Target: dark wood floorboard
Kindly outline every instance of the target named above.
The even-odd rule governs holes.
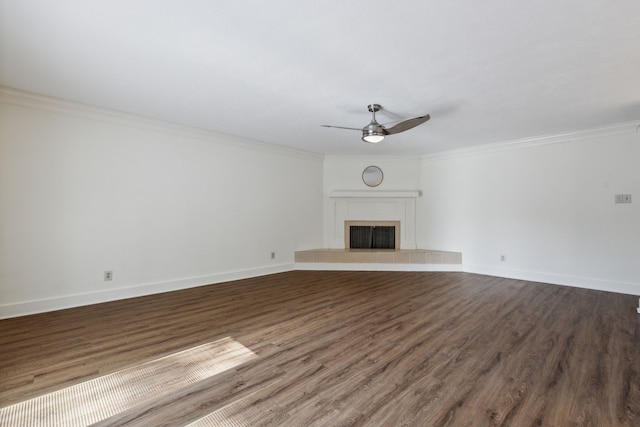
[[[305,426],[640,426],[640,316],[635,313],[637,298],[632,296],[463,273],[298,271],[0,321],[0,407],[5,406],[218,339],[232,337],[259,356],[242,365],[107,419],[99,425],[181,426],[214,412],[230,425]]]

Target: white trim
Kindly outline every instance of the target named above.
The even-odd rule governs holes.
[[[345,221],[400,221],[400,249],[416,249],[416,197],[417,191],[335,191],[330,194],[341,194],[341,197],[329,196],[329,220],[325,234],[325,247],[333,249],[345,249]],[[410,192],[412,196],[399,196]]]
[[[530,271],[497,268],[489,266],[463,264],[462,271],[472,273],[499,277],[558,285],[590,289],[632,295],[640,295],[640,283],[636,283],[613,281],[583,277]]]
[[[0,319],[15,317],[101,303],[161,293],[243,279],[290,271],[294,270],[294,264],[283,264],[275,266],[264,267],[247,270],[227,272],[163,282],[143,284],[124,288],[104,290],[102,291],[29,301],[4,305],[0,305]]]
[[[408,264],[386,263],[295,263],[295,270],[339,271],[396,271],[400,272],[404,271],[409,272],[462,272],[462,264]]]
[[[499,142],[423,155],[419,157],[409,156],[326,156],[322,154],[240,137],[181,125],[128,113],[102,108],[15,89],[0,85],[0,101],[7,104],[72,115],[98,121],[193,138],[202,139],[249,149],[256,149],[268,152],[318,159],[327,159],[350,162],[354,159],[383,159],[387,161],[401,161],[437,158],[459,157],[484,154],[516,149],[528,148],[541,145],[576,141],[576,140],[625,134],[638,133],[640,126],[640,120],[614,124],[597,128]]]
[[[168,134],[183,137],[204,140],[236,147],[283,155],[324,160],[324,155],[312,152],[274,144],[192,127],[184,126],[173,123],[132,114],[93,106],[0,86],[0,102],[11,105],[36,109],[83,118],[95,121]]]
[[[581,277],[515,270],[464,264],[402,264],[360,263],[296,263],[238,271],[234,271],[172,281],[145,284],[132,287],[116,289],[83,294],[70,295],[62,297],[30,301],[5,305],[0,305],[0,319],[16,317],[118,300],[155,294],[237,280],[245,279],[295,270],[338,271],[390,271],[443,272],[463,272],[558,285],[576,287],[632,295],[640,295],[640,283],[610,281]]]
[[[355,162],[366,164],[374,164],[379,162],[383,162],[386,164],[395,163],[399,163],[403,165],[409,162],[419,163],[421,161],[419,156],[411,155],[352,155],[333,155],[327,154],[324,159],[332,163],[342,163],[351,164]]]
[[[519,149],[524,149],[543,145],[570,142],[601,137],[608,137],[618,135],[638,133],[640,126],[640,121],[627,122],[614,124],[597,128],[569,132],[558,134],[546,135],[515,140],[493,143],[453,150],[447,150],[421,156],[422,159],[454,158],[461,157],[487,154]]]
[[[362,191],[356,190],[336,190],[329,193],[329,198],[417,198],[421,195],[420,191],[404,190],[406,191],[391,191],[369,190]]]

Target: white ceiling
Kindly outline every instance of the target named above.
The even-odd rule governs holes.
[[[400,155],[421,154],[594,128],[640,119],[640,3],[636,0],[565,0],[561,1],[469,0],[370,0],[366,1],[228,0],[0,0],[0,85],[242,137],[333,155]],[[321,123],[363,128],[370,120],[367,104],[380,103],[387,112],[377,114],[381,124],[430,112],[432,120],[404,133],[390,136],[377,145],[362,143],[359,131],[322,128]]]

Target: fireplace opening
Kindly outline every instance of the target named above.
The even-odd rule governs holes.
[[[350,249],[395,249],[395,244],[396,240],[395,231],[396,227],[392,226],[361,226],[349,226],[349,237]]]
[[[388,220],[346,220],[344,223],[344,231],[345,249],[352,249],[389,250],[401,250],[401,225],[400,221]]]

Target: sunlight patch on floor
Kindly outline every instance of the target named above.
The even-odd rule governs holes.
[[[0,409],[0,425],[8,427],[17,426],[86,426],[103,420],[136,406],[169,394],[184,387],[232,368],[258,356],[230,336],[219,340],[202,345],[104,376]]]
[[[247,403],[250,399],[250,396],[231,403],[205,416],[186,425],[185,427],[218,427],[222,426],[229,427],[249,427],[257,425],[265,418],[265,412],[261,405],[255,406],[251,406]]]

